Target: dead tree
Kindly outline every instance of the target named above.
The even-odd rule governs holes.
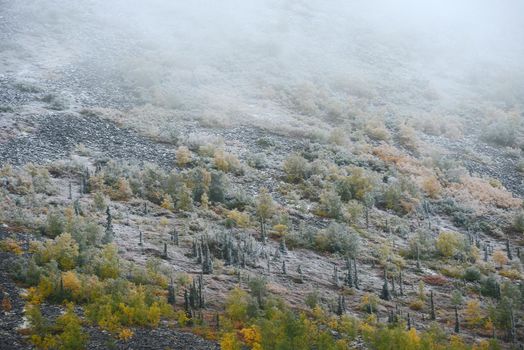
[[[432,320],[436,320],[436,317],[434,303],[433,292],[431,289],[430,294],[430,319]]]

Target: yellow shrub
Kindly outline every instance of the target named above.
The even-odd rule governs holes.
[[[246,213],[240,212],[236,209],[229,211],[228,215],[226,216],[230,219],[233,220],[238,227],[242,227],[244,228],[249,226],[250,220],[249,215]]]
[[[2,251],[9,252],[13,253],[17,255],[22,255],[23,251],[19,244],[14,240],[10,238],[8,238],[1,241],[0,242],[0,248]]]
[[[499,265],[499,266],[501,269],[503,265],[507,264],[508,260],[507,256],[506,255],[503,251],[499,250],[496,250],[493,254],[493,256],[492,257],[494,262]]]
[[[180,327],[185,327],[185,326],[190,319],[187,316],[185,311],[181,310],[178,310],[175,315],[177,322]]]
[[[449,231],[444,231],[439,234],[435,244],[437,249],[442,256],[446,257],[450,257],[457,253],[462,248],[463,244],[463,237],[460,233]]]
[[[420,299],[416,299],[409,304],[409,308],[416,311],[421,310],[424,306],[425,303],[421,300]]]
[[[464,317],[467,325],[471,327],[473,327],[479,325],[482,321],[483,317],[479,301],[477,300],[468,300],[466,304],[466,307],[464,311]]]
[[[124,328],[119,332],[118,337],[120,339],[126,341],[130,339],[131,339],[134,334],[132,330],[128,328]]]
[[[176,154],[176,161],[178,166],[180,167],[184,167],[189,163],[191,162],[191,153],[188,148],[184,146],[179,146],[181,147],[178,147],[175,154]]]
[[[286,235],[287,233],[288,228],[286,225],[282,224],[278,224],[273,226],[273,234],[278,237],[282,237]]]
[[[75,297],[78,295],[81,289],[81,283],[76,274],[74,271],[68,271],[62,273],[62,281],[64,289],[71,291],[72,295]]]
[[[147,316],[149,325],[153,327],[157,327],[160,321],[161,312],[161,308],[159,306],[157,302],[154,302],[149,308]]]
[[[256,344],[260,344],[261,340],[261,336],[260,331],[256,326],[254,326],[250,327],[244,328],[240,330],[240,334],[242,335],[244,342],[248,345],[253,347]]]
[[[214,154],[214,164],[216,168],[224,172],[228,172],[230,170],[230,166],[227,161],[225,152],[222,150],[216,150]]]
[[[33,300],[35,304],[39,304],[49,296],[53,291],[54,286],[50,279],[47,277],[42,277],[40,280],[34,295],[33,296]]]
[[[506,269],[508,270],[503,270],[499,272],[500,275],[510,279],[513,280],[517,280],[522,278],[521,274],[518,270],[514,269]]]
[[[118,180],[116,187],[116,190],[111,192],[111,198],[114,200],[126,201],[130,199],[133,195],[133,193],[129,183],[127,179],[120,177]]]
[[[173,201],[170,195],[166,194],[164,194],[163,199],[161,205],[161,207],[167,210],[173,211],[175,209]]]
[[[422,188],[428,197],[432,198],[438,198],[441,191],[441,187],[440,183],[437,178],[433,176],[429,176],[429,177],[424,178],[422,182]]]
[[[226,332],[222,337],[220,341],[220,346],[222,350],[240,350],[241,348],[241,344],[238,340],[235,333],[233,332]]]
[[[411,329],[407,331],[407,339],[408,347],[410,348],[417,349],[420,344],[420,337],[417,332],[415,328],[411,328]]]

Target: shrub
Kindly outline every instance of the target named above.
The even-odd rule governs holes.
[[[503,265],[507,264],[508,260],[507,256],[506,255],[502,250],[495,250],[492,256],[493,261],[497,264],[498,264],[501,269],[503,266]]]
[[[468,300],[466,303],[466,307],[464,311],[464,318],[468,326],[473,327],[477,326],[482,322],[483,318],[482,312],[480,306],[480,304],[478,300]]]
[[[423,277],[423,281],[428,284],[440,286],[448,284],[448,281],[444,276],[440,275],[427,275]]]
[[[513,225],[514,229],[520,233],[524,233],[524,211],[522,210],[520,210],[515,216],[513,221]]]
[[[222,150],[216,150],[214,154],[214,162],[215,168],[221,171],[226,172],[240,173],[242,171],[240,162],[236,156],[230,153],[225,152]]]
[[[191,153],[187,147],[183,146],[179,146],[176,151],[176,162],[179,167],[184,167],[191,162]]]
[[[413,300],[409,305],[409,308],[416,311],[422,310],[424,308],[425,302],[419,299],[415,299],[417,300]]]
[[[58,236],[53,240],[47,240],[39,249],[35,255],[38,263],[43,264],[55,260],[58,264],[61,270],[72,270],[76,265],[79,254],[79,246],[69,233],[65,233]]]
[[[338,179],[336,185],[336,189],[342,200],[346,202],[352,199],[362,200],[366,194],[372,190],[372,183],[369,176],[366,176],[362,168],[355,167],[351,169],[351,173],[349,176],[345,176]]]
[[[173,211],[174,209],[174,204],[172,199],[170,195],[166,194],[164,194],[161,205],[160,206],[165,209],[168,210]]]
[[[178,190],[176,196],[176,208],[180,210],[186,211],[190,211],[191,210],[193,206],[192,195],[191,191],[189,190],[185,183],[182,183],[182,184]]]
[[[379,301],[377,296],[374,294],[369,293],[365,293],[362,297],[360,303],[361,309],[366,312],[371,313],[375,313],[377,310],[377,306]]]
[[[235,223],[236,226],[243,228],[245,228],[249,226],[250,220],[249,216],[247,213],[239,212],[239,211],[235,209],[228,212],[227,217],[227,218],[231,220]]]
[[[99,211],[104,211],[107,207],[107,202],[105,197],[102,192],[96,192],[94,195],[93,200],[95,208]]]
[[[117,248],[115,244],[106,244],[103,248],[97,255],[92,263],[95,269],[96,274],[102,279],[106,279],[110,278],[115,279],[120,275],[120,267]]]
[[[225,191],[226,189],[224,175],[222,172],[212,172],[211,177],[211,181],[209,191],[209,200],[216,202],[224,202],[225,196]]]
[[[342,203],[340,198],[336,192],[332,189],[328,189],[323,191],[320,195],[320,201],[319,205],[317,209],[317,214],[321,216],[326,217],[337,219],[341,217],[342,211]]]
[[[465,271],[463,275],[463,279],[470,282],[475,282],[480,280],[481,278],[481,273],[478,268],[477,268],[473,266],[469,266]]]
[[[518,128],[515,122],[508,118],[502,118],[492,123],[487,127],[483,129],[482,138],[487,142],[502,146],[513,146],[516,144],[517,136],[517,132]]]
[[[46,322],[37,306],[33,306],[27,310],[27,315],[31,328],[31,342],[38,348],[46,349],[50,348],[63,349],[84,349],[87,343],[88,336],[82,330],[82,321],[74,312],[73,304],[69,304],[66,309],[66,312],[57,318],[55,323],[52,327]]]
[[[47,217],[45,230],[45,234],[49,237],[53,238],[59,235],[64,231],[65,225],[65,219],[62,213],[57,210],[52,210],[48,212]]]
[[[275,205],[273,200],[271,196],[266,188],[261,188],[259,194],[256,199],[256,213],[262,223],[269,219],[274,215],[275,211]]]
[[[319,303],[319,295],[318,291],[314,291],[306,294],[305,303],[310,309],[314,309]]]
[[[400,144],[407,148],[409,150],[413,151],[417,151],[419,144],[416,134],[415,129],[410,126],[404,124],[399,127],[399,131],[398,136]]]
[[[301,156],[297,154],[293,154],[286,159],[283,163],[283,170],[286,176],[287,181],[294,183],[304,180],[308,176],[309,170],[309,165],[306,159]]]
[[[368,123],[365,128],[365,131],[367,135],[371,138],[375,140],[384,141],[389,140],[391,136],[389,132],[386,128],[383,122],[379,120],[375,120],[368,122]]]
[[[517,280],[521,279],[522,276],[520,272],[516,269],[506,269],[499,272],[500,275],[510,279],[513,280]]]
[[[445,257],[451,257],[463,249],[464,245],[464,239],[462,234],[456,232],[448,231],[442,231],[439,235],[435,243],[436,248],[441,255]]]
[[[439,195],[441,191],[441,187],[440,183],[437,178],[433,176],[425,177],[422,183],[422,187],[427,196],[431,198],[438,198]]]
[[[481,292],[483,296],[489,296],[494,298],[498,298],[500,295],[500,286],[498,282],[494,276],[490,276],[481,280]]]
[[[518,172],[523,173],[524,173],[524,160],[520,160],[517,164],[516,168]]]
[[[325,229],[318,232],[315,239],[315,244],[318,250],[349,255],[352,257],[356,257],[359,249],[360,241],[358,235],[352,232],[348,232],[347,228],[341,224],[333,222]]]
[[[128,180],[123,177],[121,177],[117,179],[116,188],[109,193],[112,200],[126,201],[129,200],[133,195],[133,193]]]
[[[74,217],[69,229],[74,240],[78,243],[80,251],[84,251],[88,246],[94,246],[99,243],[102,236],[102,231],[100,226],[95,222],[77,216]]]
[[[248,163],[251,167],[258,169],[262,169],[267,167],[268,162],[266,157],[265,154],[261,153],[257,153],[250,156]]]
[[[14,240],[10,238],[3,239],[5,240],[0,241],[0,250],[7,252],[13,253],[17,255],[22,255],[23,251],[19,244]]]

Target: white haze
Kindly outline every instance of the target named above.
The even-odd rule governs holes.
[[[418,0],[346,1],[323,0],[267,1],[81,0],[76,1],[40,0],[4,1],[0,2],[0,17],[17,16],[18,24],[2,37],[2,71],[17,74],[21,79],[39,77],[59,77],[66,68],[73,67],[88,73],[103,86],[104,80],[112,79],[138,93],[142,102],[190,113],[212,115],[217,118],[246,120],[276,116],[324,116],[338,113],[333,123],[356,113],[379,111],[413,115],[424,112],[454,113],[464,110],[464,104],[492,103],[502,108],[520,108],[524,98],[524,2],[517,0],[422,1]]]

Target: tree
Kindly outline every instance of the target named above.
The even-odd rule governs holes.
[[[212,172],[211,177],[211,181],[209,191],[209,199],[214,202],[224,202],[225,194],[224,195],[225,189],[225,183],[224,176],[222,172]]]
[[[174,204],[172,199],[170,195],[166,194],[164,194],[163,199],[161,205],[161,207],[167,210],[171,210],[170,211],[174,210]]]
[[[261,188],[260,192],[256,200],[256,214],[259,219],[261,227],[261,232],[262,240],[265,241],[266,237],[266,221],[270,219],[274,215],[275,211],[275,205],[271,196],[266,188]]]
[[[257,301],[257,303],[259,308],[263,308],[264,302],[264,297],[266,296],[267,292],[267,280],[263,277],[256,277],[249,280],[248,284],[249,288],[252,295]]]
[[[168,304],[169,304],[174,306],[176,301],[175,291],[175,287],[173,282],[171,279],[171,282],[168,287],[168,293],[167,300]]]
[[[191,210],[193,205],[191,193],[187,187],[185,183],[183,183],[180,187],[177,194],[177,201],[176,205],[179,210],[187,211]]]
[[[497,250],[493,253],[492,257],[494,262],[499,265],[499,268],[502,268],[508,261],[506,254],[501,250]]]
[[[189,163],[191,162],[191,153],[187,147],[183,146],[179,146],[175,152],[176,156],[176,162],[179,167],[184,167]]]
[[[369,213],[371,209],[375,204],[375,198],[373,194],[369,192],[365,194],[363,199],[365,208],[365,214],[366,224],[366,228],[369,229]]]
[[[451,302],[453,306],[458,307],[463,304],[463,297],[462,293],[458,290],[454,290],[452,293],[451,298]]]
[[[112,221],[112,216],[110,211],[110,207],[108,206],[106,210],[106,225],[105,234],[103,238],[103,243],[107,244],[112,242],[114,234],[113,230]]]
[[[431,320],[435,320],[436,318],[434,303],[433,292],[431,289],[430,294],[430,318]]]
[[[464,318],[466,322],[466,323],[469,327],[473,327],[477,326],[482,322],[483,318],[483,316],[481,312],[480,304],[478,300],[471,299],[466,302],[466,306],[464,312]]]
[[[389,290],[388,283],[387,271],[385,267],[384,272],[384,281],[382,289],[381,296],[380,294],[381,299],[386,300],[391,300],[391,294]]]
[[[114,199],[117,200],[126,201],[130,199],[133,195],[133,193],[128,180],[124,177],[120,177],[118,180],[117,185],[117,190],[114,194]]]

